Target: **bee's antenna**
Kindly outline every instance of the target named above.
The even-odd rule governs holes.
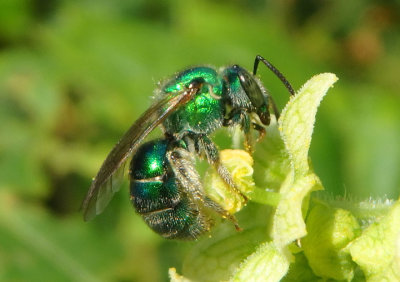
[[[259,55],[257,55],[255,59],[253,71],[253,75],[257,75],[256,74],[258,67],[258,65],[260,61],[264,63],[283,83],[290,93],[290,94],[294,96],[295,94],[295,90],[294,92],[293,88],[289,82],[280,71],[276,68],[268,61],[266,59]]]

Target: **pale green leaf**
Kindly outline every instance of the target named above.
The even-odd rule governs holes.
[[[326,73],[315,76],[308,81],[294,97],[288,103],[282,113],[279,123],[279,128],[292,169],[288,173],[284,182],[281,187],[280,192],[282,198],[276,210],[272,231],[272,237],[277,246],[285,246],[289,244],[293,241],[306,235],[306,230],[303,218],[303,209],[307,209],[308,198],[310,191],[323,189],[319,179],[310,169],[308,161],[308,153],[317,109],[322,99],[328,90],[338,78],[333,74]]]
[[[308,159],[308,153],[311,141],[311,137],[315,121],[315,118],[318,106],[330,87],[337,81],[336,75],[329,73],[324,73],[312,77],[288,103],[282,112],[279,122],[279,128],[287,150],[296,177],[306,174],[309,170]]]
[[[310,267],[308,262],[305,256],[304,257],[304,252],[299,252],[301,253],[296,253],[294,256],[294,261],[290,266],[289,270],[287,274],[282,280],[282,281],[287,282],[309,282],[320,281],[320,278],[319,278],[315,275]]]
[[[195,245],[184,262],[183,269],[183,275],[188,278],[195,281],[226,281],[231,276],[233,271],[238,267],[243,259],[252,254],[259,244],[266,239],[264,228],[246,228],[241,232],[216,234],[211,238],[205,238]]]
[[[307,219],[307,230],[308,234],[301,241],[305,256],[307,257],[309,264],[315,274],[321,277],[339,280],[345,280],[350,281],[354,276],[354,272],[355,264],[352,262],[350,254],[345,249],[348,243],[358,236],[360,232],[360,227],[355,217],[350,212],[343,209],[332,208],[326,205],[318,204],[311,209]]]
[[[397,201],[387,215],[378,222],[372,224],[355,240],[349,245],[349,250],[353,260],[358,264],[363,271],[368,281],[400,281],[400,202]]]
[[[293,241],[306,235],[307,233],[302,211],[303,200],[311,191],[322,189],[319,178],[314,174],[312,173],[297,180],[296,182],[292,183],[290,178],[282,187],[281,193],[282,197],[281,200],[276,210],[273,223],[272,234],[272,238],[277,245],[282,247],[289,244]]]
[[[239,266],[230,281],[258,281],[267,282],[280,281],[284,276],[287,272],[289,267],[289,261],[287,257],[282,253],[280,249],[275,246],[272,242],[268,242],[263,244],[252,254]]]

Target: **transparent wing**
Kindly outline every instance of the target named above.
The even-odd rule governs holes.
[[[148,134],[168,117],[173,112],[180,106],[191,100],[198,90],[197,88],[189,88],[181,93],[177,93],[173,96],[168,96],[152,105],[148,110],[143,113],[129,129],[108,155],[97,174],[93,180],[89,190],[82,204],[83,214],[86,221],[92,219],[103,211],[110,201],[114,194],[119,188],[124,173],[124,167],[127,160],[138,148]]]

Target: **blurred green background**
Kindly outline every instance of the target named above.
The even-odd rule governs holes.
[[[363,199],[371,196],[396,198],[399,194],[400,168],[400,2],[395,0],[380,1],[342,0],[331,1],[303,0],[279,1],[244,0],[198,1],[182,0],[94,1],[1,0],[0,5],[0,281],[166,281],[168,268],[174,266],[180,269],[181,261],[191,244],[163,240],[148,229],[130,206],[126,184],[104,213],[94,221],[85,224],[78,209],[93,177],[108,152],[129,126],[149,105],[157,82],[190,65],[207,64],[219,66],[235,63],[251,69],[255,55],[260,54],[275,64],[297,89],[314,74],[333,71],[340,79],[324,100],[318,114],[311,151],[314,168],[329,193]],[[280,82],[265,68],[261,67],[259,74],[282,109],[289,95]]]

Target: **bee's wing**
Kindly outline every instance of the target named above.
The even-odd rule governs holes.
[[[177,93],[171,97],[171,95],[155,103],[146,111],[136,121],[129,129],[108,155],[96,176],[93,180],[89,190],[82,204],[83,214],[86,221],[92,219],[103,211],[110,201],[114,194],[119,188],[120,181],[122,176],[125,163],[129,156],[135,153],[139,146],[148,134],[168,117],[173,112],[180,106],[191,100],[196,93],[198,89],[194,88],[189,88],[181,93]]]

